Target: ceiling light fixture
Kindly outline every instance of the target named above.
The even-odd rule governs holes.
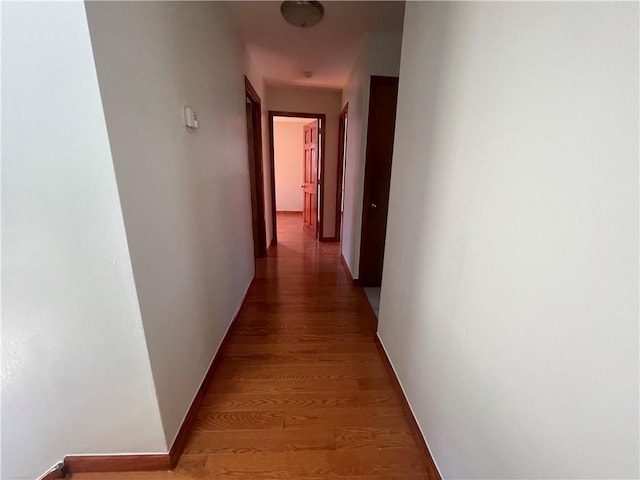
[[[280,8],[282,15],[287,22],[295,26],[302,28],[307,28],[315,25],[320,22],[324,14],[324,6],[318,1],[283,1]]]

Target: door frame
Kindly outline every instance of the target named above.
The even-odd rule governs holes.
[[[321,202],[318,208],[319,214],[316,237],[321,241],[328,240],[323,235],[324,197],[325,152],[326,134],[326,114],[320,113],[289,112],[287,111],[276,111],[268,110],[269,134],[269,141],[271,173],[271,190],[273,243],[277,243],[277,226],[276,203],[274,136],[274,117],[282,117],[305,118],[315,119],[320,122],[319,131],[321,137],[320,146],[320,156],[319,160],[320,174],[318,178],[319,190]]]
[[[335,224],[334,237],[330,240],[338,242],[341,241],[342,233],[342,212],[341,208],[344,170],[346,165],[347,125],[348,111],[348,101],[339,114],[338,149],[337,174],[336,179],[336,203]]]
[[[267,255],[265,209],[262,140],[262,130],[261,126],[262,114],[261,100],[248,78],[244,75],[245,91],[245,99],[249,99],[251,106],[251,123],[252,131],[248,133],[248,144],[251,138],[252,147],[248,154],[250,184],[252,212],[252,226],[254,246],[254,255],[256,259]]]

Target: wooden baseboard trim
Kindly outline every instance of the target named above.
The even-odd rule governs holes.
[[[63,462],[59,462],[59,463],[50,468],[47,472],[40,476],[37,480],[53,480],[66,478],[68,474],[68,468]]]
[[[390,380],[393,386],[401,400],[402,408],[405,417],[409,424],[412,435],[421,452],[429,473],[428,478],[436,480],[441,480],[442,478],[432,457],[426,442],[415,418],[396,374],[377,333],[374,336],[374,341]]]
[[[169,452],[170,464],[171,469],[175,467],[184,450],[190,433],[211,382],[220,363],[221,359],[231,337],[237,326],[239,319],[246,309],[248,295],[253,285],[254,277],[243,297],[240,306],[227,331],[193,400],[188,410],[184,420]]]
[[[63,473],[59,471],[52,471],[38,478],[38,480],[50,480],[63,479],[68,475],[65,473]]]
[[[370,306],[369,313],[367,321],[369,328],[371,333],[375,336],[377,331],[378,319],[373,309],[370,305],[370,303],[363,289],[359,288],[359,293],[363,298],[366,304]],[[360,281],[357,279],[353,279],[350,269],[342,253],[340,253],[341,262],[348,279],[354,287],[361,287]]]
[[[295,215],[302,215],[303,212],[301,211],[276,211],[276,214]]]
[[[266,253],[267,257],[277,246],[277,244],[275,238],[272,238],[272,239],[267,249]]]
[[[354,279],[351,272],[348,264],[341,251],[340,256],[341,262],[345,271],[346,274],[351,283],[355,286],[359,286],[359,281],[358,279]]]
[[[333,237],[323,237],[319,240],[322,242],[334,242],[334,243],[339,241],[339,239],[335,236],[331,236]]]
[[[163,454],[118,455],[103,455],[95,456],[73,455],[65,457],[64,463],[68,471],[73,474],[77,473],[98,472],[150,471],[171,470],[171,464],[169,454]]]
[[[227,344],[247,306],[247,297],[253,285],[253,279],[242,299],[238,311],[234,317],[187,412],[184,420],[169,452],[161,454],[115,455],[71,455],[64,458],[65,473],[114,472],[137,471],[155,471],[170,470],[175,467],[186,445],[188,437],[212,380],[217,369]],[[51,480],[64,477],[56,476],[46,476],[41,480]]]

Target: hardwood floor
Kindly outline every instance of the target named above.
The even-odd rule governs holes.
[[[401,401],[388,377],[372,337],[371,326],[375,324],[375,317],[361,289],[352,286],[341,265],[338,243],[317,243],[312,236],[302,231],[302,217],[288,214],[278,216],[279,243],[267,259],[259,259],[254,284],[249,293],[247,307],[224,353],[179,463],[173,472],[149,472],[73,475],[76,480],[103,479],[142,480],[180,479],[336,479],[369,480],[379,479],[420,480],[440,478],[425,461],[403,413]]]

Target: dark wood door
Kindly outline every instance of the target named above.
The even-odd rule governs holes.
[[[303,132],[304,138],[303,194],[304,198],[303,209],[303,228],[307,231],[311,232],[317,235],[318,212],[317,197],[318,173],[318,122],[316,121],[304,126]]]
[[[259,103],[255,103],[250,96],[246,96],[246,110],[248,155],[250,186],[252,213],[252,222],[254,253],[255,258],[265,257],[266,253],[266,231],[264,215],[264,198],[262,164],[262,153],[260,147],[261,138],[260,127],[260,108]]]
[[[385,77],[371,76],[370,86],[365,169],[359,274],[359,281],[362,286],[381,286],[389,196],[390,180],[394,138],[398,84],[398,77]]]

